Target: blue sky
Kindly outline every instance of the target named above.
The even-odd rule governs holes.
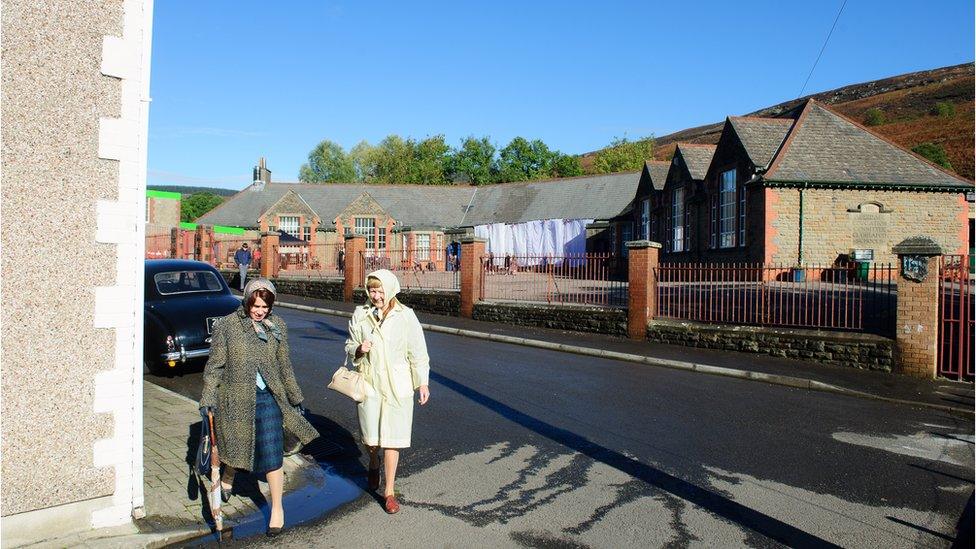
[[[149,185],[198,185],[240,189],[250,183],[251,167],[264,155],[276,181],[294,181],[309,151],[322,139],[334,140],[347,150],[363,139],[374,144],[389,134],[419,138],[442,133],[453,147],[468,135],[487,136],[500,148],[516,135],[541,140],[564,153],[577,154],[602,148],[615,137],[661,135],[743,114],[798,96],[844,0],[807,2],[745,1],[728,2],[548,1],[281,2],[156,0],[154,16],[149,149]],[[974,3],[970,0],[898,1],[848,0],[804,94],[899,74],[974,61]]]

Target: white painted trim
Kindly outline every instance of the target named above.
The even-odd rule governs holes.
[[[94,466],[113,468],[115,487],[109,504],[90,513],[90,526],[96,528],[124,524],[143,514],[144,504],[142,354],[143,323],[142,318],[144,275],[146,187],[150,63],[153,0],[123,0],[123,36],[104,36],[100,69],[103,76],[121,79],[121,112],[118,118],[100,118],[98,133],[98,158],[118,161],[118,200],[99,200],[96,207],[96,242],[115,245],[117,257],[116,286],[95,288],[95,328],[116,330],[114,369],[98,374],[95,379],[94,413],[111,413],[114,426],[112,437],[95,442],[92,452]]]

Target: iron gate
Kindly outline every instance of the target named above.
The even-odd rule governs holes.
[[[974,280],[970,271],[970,257],[963,255],[947,255],[941,257],[939,269],[939,328],[938,365],[939,375],[954,379],[972,380],[974,376]]]

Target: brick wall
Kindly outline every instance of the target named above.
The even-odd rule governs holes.
[[[851,248],[866,248],[874,250],[876,262],[893,263],[898,259],[890,252],[893,246],[908,237],[918,235],[930,236],[940,244],[946,253],[967,253],[968,244],[965,240],[967,227],[964,221],[968,216],[968,206],[959,194],[909,192],[820,189],[805,189],[804,194],[803,259],[804,264],[819,263],[833,263],[840,254],[847,254]],[[797,261],[799,215],[799,190],[790,188],[769,189],[772,216],[767,225],[772,253],[768,254],[771,262],[792,264]]]
[[[901,373],[916,377],[932,379],[936,374],[936,363],[938,339],[938,294],[939,290],[938,269],[938,257],[928,259],[928,276],[921,282],[908,281],[900,276],[898,282],[898,322],[895,335],[898,347],[898,361]]]

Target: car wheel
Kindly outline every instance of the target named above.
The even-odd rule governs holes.
[[[149,374],[159,376],[163,375],[163,371],[159,364],[147,359],[144,362],[144,375]]]

